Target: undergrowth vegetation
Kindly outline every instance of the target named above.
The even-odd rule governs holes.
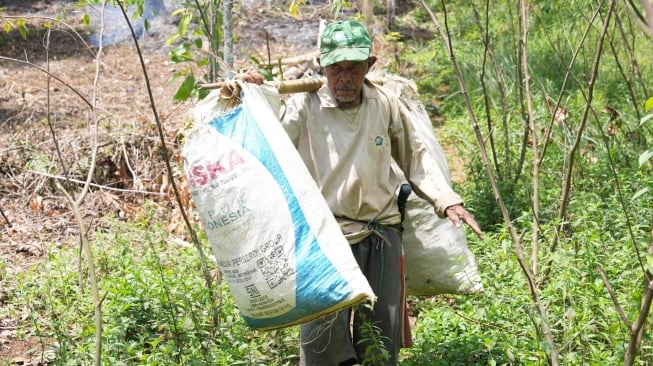
[[[462,159],[465,179],[454,185],[487,234],[483,241],[470,237],[469,247],[476,256],[485,292],[474,296],[443,295],[431,298],[411,298],[412,310],[417,316],[413,348],[402,350],[401,365],[614,365],[627,363],[634,333],[639,333],[635,365],[653,365],[653,341],[647,315],[642,328],[632,328],[645,307],[653,264],[651,224],[653,220],[653,171],[650,158],[653,147],[653,122],[651,118],[651,41],[621,8],[593,2],[563,0],[530,4],[528,18],[522,17],[514,1],[457,2],[444,8],[443,2],[427,2],[447,31],[454,52],[451,57],[424,9],[417,7],[396,21],[398,25],[420,18],[420,26],[436,34],[431,41],[402,41],[401,66],[417,84],[425,104],[437,103],[437,112],[446,123],[436,131],[442,143]],[[96,263],[104,327],[102,361],[108,365],[297,365],[299,357],[297,326],[266,333],[247,329],[224,283],[206,285],[196,247],[173,239],[158,216],[146,207],[139,221],[108,220],[93,236],[92,250]],[[7,296],[0,315],[21,320],[19,337],[38,337],[44,359],[58,365],[86,365],[93,363],[94,334],[93,305],[88,294],[87,273],[76,243],[49,243],[46,261],[27,272],[9,278],[0,257],[0,282]],[[527,52],[523,52],[523,23],[528,20]],[[452,66],[452,58],[460,66],[461,81]],[[206,238],[200,237],[205,251],[210,251]],[[210,265],[209,271],[217,278],[216,265]],[[473,110],[465,108],[465,97]]]
[[[442,3],[431,3],[451,40],[454,56],[448,54],[441,39],[409,47],[405,59],[416,64],[414,77],[424,95],[439,93],[440,112],[446,123],[437,130],[439,137],[464,157],[465,180],[455,186],[466,197],[466,204],[493,239],[470,244],[479,264],[485,287],[485,296],[463,297],[428,304],[428,315],[418,321],[418,346],[416,356],[430,348],[437,365],[490,364],[556,364],[585,365],[628,364],[634,360],[627,355],[634,322],[646,306],[647,283],[651,280],[650,254],[653,205],[650,153],[653,127],[650,121],[650,82],[653,72],[648,49],[652,43],[624,13],[575,1],[528,5],[528,20],[518,15],[521,9],[507,2],[493,2],[489,9],[477,2],[450,6],[446,13]],[[653,363],[649,330],[642,332],[638,364]],[[498,190],[518,239],[508,229],[495,196]],[[523,35],[520,28],[528,21],[528,69],[524,69]],[[459,64],[464,93],[448,59],[450,55]],[[484,141],[474,143],[474,117]],[[488,178],[488,169],[496,179],[496,192]],[[486,149],[489,158],[484,162],[478,148]],[[474,114],[465,109],[464,98],[468,98]],[[553,330],[547,339],[544,322]],[[603,26],[609,15],[613,21]]]
[[[106,228],[96,233],[94,255],[97,260],[104,318],[103,347],[103,365],[164,365],[168,364],[209,365],[291,365],[297,362],[297,329],[292,328],[270,332],[256,332],[246,327],[238,312],[224,283],[208,289],[200,276],[200,265],[195,248],[170,241],[166,229],[145,215],[140,222],[125,223],[118,220],[109,220]],[[41,266],[12,279],[9,305],[0,310],[17,318],[29,319],[29,324],[36,327],[37,335],[51,352],[46,357],[61,365],[77,365],[92,364],[93,333],[92,305],[88,300],[84,272],[79,273],[79,253],[68,246],[51,243],[48,249],[48,260]],[[222,303],[212,304],[211,291],[217,292]]]

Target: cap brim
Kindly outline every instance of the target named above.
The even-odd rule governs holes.
[[[330,52],[321,54],[320,61],[321,66],[324,67],[340,62],[347,61],[351,62],[364,61],[368,59],[370,54],[370,49],[366,47],[357,47],[355,48],[339,48]]]

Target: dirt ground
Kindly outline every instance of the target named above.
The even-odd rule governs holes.
[[[6,279],[39,265],[47,256],[45,245],[77,245],[79,233],[69,202],[57,184],[61,185],[76,199],[87,176],[96,119],[98,144],[97,169],[91,180],[93,184],[81,207],[81,213],[92,231],[109,214],[128,220],[137,215],[144,200],[151,199],[160,202],[161,218],[170,221],[170,230],[184,235],[172,190],[167,178],[156,120],[161,121],[169,158],[173,161],[179,157],[177,134],[187,122],[187,114],[195,101],[175,102],[173,97],[181,81],[169,79],[177,72],[190,66],[198,76],[202,72],[192,63],[176,64],[170,61],[166,39],[176,31],[176,19],[171,16],[159,16],[148,32],[139,40],[156,110],[156,117],[151,105],[145,77],[133,41],[100,48],[88,46],[89,32],[80,21],[88,10],[77,8],[73,0],[20,1],[0,0],[0,25],[26,19],[30,30],[25,41],[16,28],[0,33],[0,210],[0,285]],[[319,19],[330,19],[327,3],[318,1],[304,6],[296,19],[287,13],[287,5],[265,6],[271,2],[249,1],[235,11],[235,69],[251,67],[247,60],[251,57],[261,60],[303,55],[315,50]],[[18,365],[41,365],[37,338],[18,339],[18,328],[25,326],[16,319],[0,317],[0,361]],[[4,285],[0,289],[0,307],[7,300]],[[95,103],[95,112],[90,108]]]

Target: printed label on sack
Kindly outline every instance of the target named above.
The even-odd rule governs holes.
[[[295,238],[279,229],[292,226],[290,215],[283,207],[269,207],[270,203],[284,201],[273,197],[281,194],[273,178],[257,159],[222,135],[214,133],[210,149],[217,150],[213,160],[200,160],[185,168],[194,202],[204,202],[198,210],[215,253],[220,253],[217,261],[225,280],[231,285],[232,292],[240,292],[241,303],[239,307],[244,314],[254,317],[268,317],[282,314],[295,307],[295,296],[278,297],[278,293],[294,293],[296,275],[294,253],[283,248],[294,248],[294,245],[287,245],[286,241],[293,242]],[[275,217],[262,216],[261,212],[276,212]],[[242,304],[242,299],[247,299],[247,304]],[[257,187],[252,187],[255,181]]]

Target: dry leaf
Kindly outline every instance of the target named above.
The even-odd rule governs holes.
[[[29,361],[29,359],[25,357],[21,356],[17,356],[17,357],[12,358],[11,363],[12,361],[12,365],[26,365]]]
[[[30,200],[29,205],[33,213],[39,213],[43,212],[43,197],[39,195],[35,194],[33,194],[31,199]]]
[[[16,250],[17,253],[24,252],[29,254],[30,255],[34,256],[39,257],[43,255],[43,250],[40,244],[36,243],[22,243],[24,244],[19,244]]]

